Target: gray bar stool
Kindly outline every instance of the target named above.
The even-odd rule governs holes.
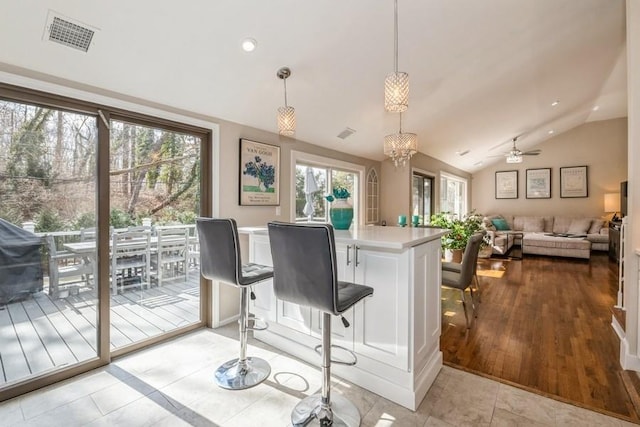
[[[247,329],[266,329],[254,326],[249,328],[249,290],[251,285],[273,277],[273,268],[266,266],[252,263],[242,264],[236,223],[234,219],[197,218],[197,225],[200,247],[201,275],[207,279],[221,281],[239,287],[241,291],[239,328],[240,352],[240,357],[229,361],[220,366],[215,373],[215,381],[221,387],[226,389],[239,390],[249,388],[259,384],[269,376],[271,369],[267,361],[256,357],[246,357],[247,337]]]
[[[271,221],[268,225],[274,269],[274,289],[276,297],[282,300],[317,309],[323,312],[322,323],[322,345],[317,347],[316,352],[321,348],[323,381],[321,393],[307,397],[297,404],[291,415],[292,425],[297,426],[306,426],[312,423],[318,423],[323,426],[358,426],[360,422],[360,415],[356,407],[347,399],[339,395],[330,397],[331,337],[331,315],[340,315],[365,297],[373,294],[373,287],[338,281],[337,274],[335,244],[333,227],[328,224],[291,224]],[[332,362],[352,365],[357,362],[353,353],[354,361],[349,363],[334,361]]]

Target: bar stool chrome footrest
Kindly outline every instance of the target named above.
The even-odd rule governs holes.
[[[268,329],[269,325],[264,319],[255,317],[254,316],[250,316],[247,322],[247,330],[262,331]]]
[[[293,410],[291,416],[291,420],[294,427],[301,426],[312,426],[317,425],[322,426],[343,427],[341,426],[355,427],[359,426],[361,419],[358,410],[353,403],[340,395],[332,394],[329,408],[323,407],[322,398],[321,394],[316,394],[307,397],[298,403]]]
[[[240,390],[252,387],[264,381],[270,375],[271,368],[267,361],[256,357],[249,357],[242,363],[237,359],[233,359],[225,363],[218,368],[215,373],[215,380],[217,385],[223,388],[233,390]]]
[[[353,357],[353,361],[346,361],[331,359],[331,363],[335,363],[337,364],[349,366],[353,366],[357,364],[357,358],[356,354],[352,351],[342,346],[332,344],[330,347],[332,348],[337,348],[344,351],[348,353]],[[322,356],[322,344],[318,344],[314,349],[316,353]]]

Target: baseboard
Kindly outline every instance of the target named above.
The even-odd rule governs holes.
[[[630,354],[629,349],[628,342],[626,337],[621,339],[620,346],[620,363],[623,369],[635,371],[640,373],[640,356]]]
[[[620,372],[620,376],[627,392],[632,403],[636,414],[635,419],[638,420],[638,415],[636,415],[640,413],[640,378],[637,372],[633,371],[629,371],[625,370],[625,371]]]

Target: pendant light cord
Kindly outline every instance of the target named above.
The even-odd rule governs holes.
[[[287,95],[286,82],[286,78],[287,77],[283,78],[284,88],[284,95],[285,107],[288,107],[287,102]]]
[[[397,75],[398,72],[398,5],[397,0],[394,0],[394,70]]]

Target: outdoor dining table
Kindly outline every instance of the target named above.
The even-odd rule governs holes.
[[[93,240],[94,241],[87,241],[64,243],[63,247],[69,251],[77,255],[82,258],[82,262],[92,268],[94,272],[93,277],[97,277],[97,264],[96,260],[97,254],[97,241]],[[150,253],[153,254],[157,252],[158,248],[158,236],[150,236]],[[133,238],[130,242],[119,242],[118,247],[126,250],[127,243],[135,247],[143,240],[146,242],[146,239],[137,239]],[[164,242],[179,241],[179,238],[170,238],[162,240]],[[109,240],[110,248],[112,245],[112,239]]]

